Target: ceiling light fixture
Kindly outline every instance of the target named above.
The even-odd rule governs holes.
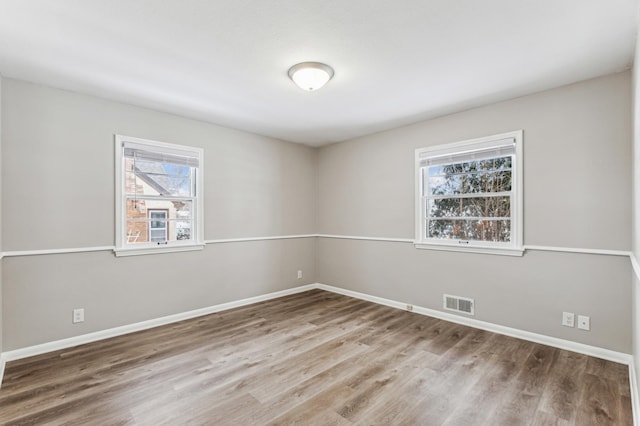
[[[289,69],[288,74],[292,81],[302,89],[308,91],[314,91],[324,86],[334,75],[334,70],[329,66],[325,64],[316,62],[304,62],[294,65]]]

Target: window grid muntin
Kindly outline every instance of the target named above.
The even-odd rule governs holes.
[[[442,145],[416,149],[415,155],[416,167],[416,238],[414,242],[417,248],[437,248],[443,250],[522,256],[523,250],[523,217],[522,213],[523,203],[522,164],[522,141],[523,131],[519,130],[496,135]],[[424,172],[432,165],[452,164],[505,156],[510,156],[510,168],[503,165],[497,167],[493,166],[491,170],[498,172],[509,171],[511,180],[511,190],[509,195],[510,225],[510,242],[495,243],[490,241],[454,241],[446,239],[427,238],[427,204],[425,196],[427,192],[428,174]],[[457,192],[452,198],[477,197],[481,194],[490,198],[492,194],[476,192],[467,195]],[[477,169],[459,169],[464,175],[469,172],[477,174]],[[475,216],[469,220],[483,219],[483,217]],[[486,219],[495,220],[502,220],[497,217]]]
[[[148,224],[149,222],[148,231],[148,242],[163,242],[168,240],[169,236],[169,224],[167,221],[168,215],[168,211],[164,210],[152,209],[147,209],[148,217]],[[157,235],[158,231],[162,231],[163,238],[159,240],[155,235],[154,237],[154,230]],[[156,217],[153,216],[158,213],[162,213],[162,218]],[[164,226],[156,226],[161,223]]]
[[[201,186],[203,157],[203,150],[199,148],[178,145],[124,136],[116,135],[116,156],[120,171],[117,175],[117,211],[116,218],[117,238],[115,251],[117,256],[136,254],[158,253],[174,251],[195,250],[204,248],[202,223],[203,219]],[[190,165],[190,189],[191,197],[179,196],[145,195],[140,194],[129,196],[126,186],[126,173],[132,173],[133,170],[126,168],[125,149],[131,149],[147,151],[159,158],[166,152],[166,156],[173,158],[181,157],[185,158],[184,162],[174,163],[182,166],[186,164]],[[168,201],[184,201],[191,204],[189,217],[177,217],[168,219],[169,223],[189,223],[188,239],[180,239],[176,233],[176,239],[168,241],[160,247],[160,243],[146,242],[140,243],[127,232],[132,219],[127,216],[127,202],[134,199],[141,200]],[[136,220],[136,223],[145,222]]]
[[[514,204],[514,191],[513,172],[516,159],[514,154],[507,156],[502,154],[498,157],[491,157],[480,160],[476,160],[461,162],[452,161],[451,163],[423,166],[421,174],[422,180],[422,203],[424,227],[423,230],[423,238],[428,241],[432,240],[456,242],[456,241],[465,242],[472,244],[488,242],[495,243],[502,245],[512,245],[513,241],[514,229],[515,224],[513,220]],[[504,169],[497,168],[484,170],[483,172],[471,172],[467,171],[450,173],[453,176],[458,175],[467,175],[473,173],[493,174],[499,172],[508,171],[511,173],[510,182],[511,191],[491,192],[470,192],[443,194],[432,194],[430,187],[430,178],[435,177],[429,173],[429,169],[433,167],[443,167],[451,165],[464,164],[470,163],[474,161],[483,161],[492,160],[509,157],[511,166]],[[431,216],[429,209],[429,200],[445,200],[477,198],[496,198],[498,197],[509,197],[509,206],[510,216],[506,217],[502,216],[492,216],[488,217],[474,216],[464,216],[460,217],[444,216]],[[456,238],[444,238],[433,236],[430,225],[432,221],[457,221],[468,222],[488,222],[501,220],[503,221],[508,220],[510,225],[509,228],[509,239],[505,241],[488,240],[484,239]],[[455,155],[451,156],[455,159]]]

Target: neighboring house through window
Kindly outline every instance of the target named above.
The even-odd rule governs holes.
[[[522,181],[522,130],[498,135],[450,144],[416,149],[416,247],[420,248],[513,255],[522,255],[523,212]]]
[[[117,184],[116,211],[116,255],[146,254],[155,252],[178,251],[198,249],[203,248],[202,205],[202,149],[116,135],[116,180]]]

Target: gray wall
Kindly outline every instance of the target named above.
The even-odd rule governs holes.
[[[103,329],[110,328],[263,294],[314,282],[314,239],[294,239],[208,245],[204,251],[118,258],[106,252],[4,258],[4,277],[5,351]],[[71,325],[71,312],[74,307],[85,307],[87,322]],[[297,269],[305,271],[305,280],[296,280]]]
[[[2,281],[2,266],[3,262],[0,257],[0,355],[3,350],[3,324]],[[1,167],[2,149],[2,106],[3,100],[2,94],[3,78],[0,74],[0,189],[2,186],[2,171]],[[2,194],[0,190],[0,254],[2,251],[2,213],[1,209],[2,201]]]
[[[315,220],[314,197],[314,161],[315,151],[311,148],[136,107],[5,78],[4,93],[4,156],[3,171],[6,183],[3,188],[3,247],[5,251],[114,245],[114,133],[205,148],[205,239],[231,238],[312,233]],[[15,208],[23,204],[30,208]]]
[[[114,245],[114,133],[204,148],[205,162],[205,240],[314,233],[315,229],[315,149],[145,109],[4,78],[2,96],[2,238],[4,251],[74,248]],[[4,257],[2,274],[3,347],[5,351],[289,288],[316,281],[314,267],[314,238],[239,243],[209,244],[203,251],[117,258],[109,251],[90,253],[13,257]],[[86,308],[86,322],[71,325],[72,308]],[[304,279],[297,280],[298,269],[304,270]]]
[[[633,166],[632,189],[632,250],[636,258],[640,258],[640,32],[638,32],[636,41],[634,67],[632,77],[632,94],[633,114],[632,127],[633,131],[632,150]],[[637,18],[640,26],[640,13]]]
[[[321,148],[318,160],[318,232],[324,234],[411,238],[414,234],[414,150],[419,147],[442,144],[520,129],[524,129],[524,238],[527,245],[552,246],[593,249],[629,250],[631,219],[631,74],[624,72],[512,100]],[[487,255],[416,250],[411,244],[330,239],[320,239],[317,248],[317,269],[319,282],[440,310],[443,292],[476,298],[477,319],[624,352],[631,352],[631,305],[624,302],[631,298],[629,259],[625,257],[535,251],[530,250],[521,258]],[[560,326],[562,310],[591,316],[592,330],[588,332]]]
[[[638,33],[636,43],[635,58],[633,72],[633,133],[632,156],[633,160],[632,217],[632,251],[636,260],[640,258],[640,65],[640,33]],[[633,317],[632,326],[634,363],[636,367],[636,371],[638,383],[640,382],[640,278],[634,271],[632,279],[632,284],[633,294],[632,301]]]
[[[313,233],[410,238],[414,234],[413,149],[519,129],[525,131],[525,244],[628,251],[631,247],[631,76],[626,72],[492,105],[315,150],[305,147],[167,114],[9,79],[2,80],[2,249],[8,251],[112,246],[114,242],[114,132],[205,148],[205,239],[216,239]],[[6,257],[2,262],[3,351],[10,350],[316,282],[329,284],[439,310],[443,292],[476,298],[477,319],[630,353],[631,349],[631,309],[630,266],[626,257],[527,250],[523,258],[418,250],[406,243],[309,238],[206,245],[204,251],[120,258],[107,251],[85,253]],[[592,316],[591,333],[559,326],[562,310]],[[71,325],[71,309],[85,307],[86,323]],[[297,281],[296,270],[303,269],[305,278]]]

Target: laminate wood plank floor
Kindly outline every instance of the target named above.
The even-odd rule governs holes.
[[[373,425],[632,425],[628,369],[623,365],[318,290],[314,290],[114,338],[8,363],[0,392],[0,423],[4,425],[86,425]]]

